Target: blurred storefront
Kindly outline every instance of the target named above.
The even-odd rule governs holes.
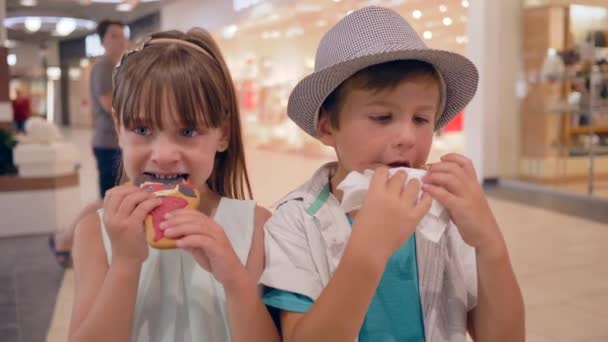
[[[206,23],[205,27],[211,30],[225,55],[237,88],[245,131],[248,143],[264,148],[318,156],[331,156],[331,151],[299,130],[287,117],[286,111],[288,95],[297,82],[313,70],[316,48],[323,34],[339,20],[351,11],[379,1],[337,0],[315,0],[311,1],[233,1],[229,9],[226,4],[209,7],[216,15],[214,23],[200,19],[191,25]],[[431,47],[440,48],[464,54],[467,40],[465,33],[468,2],[459,0],[431,1],[414,1],[392,0],[385,3],[406,17]],[[439,146],[451,145],[455,149],[463,149],[462,126],[462,116],[438,134],[446,135],[449,131],[449,143],[438,141]],[[162,23],[167,28],[174,28],[175,21],[167,20],[167,8]],[[182,1],[182,8],[186,8],[188,1]]]
[[[371,5],[391,7],[403,15],[426,41],[429,46],[461,53],[472,59],[480,71],[480,83],[477,95],[461,116],[436,136],[431,161],[448,151],[463,152],[473,160],[482,181],[506,180],[569,192],[607,196],[608,189],[603,181],[608,180],[608,154],[605,150],[608,118],[602,96],[608,94],[603,82],[608,57],[605,51],[608,3],[604,0],[518,0],[482,1],[440,0],[427,1],[379,0],[243,1],[203,3],[193,0],[181,0],[163,7],[161,22],[163,29],[187,29],[193,26],[201,26],[211,30],[222,48],[237,84],[248,142],[264,148],[316,155],[331,155],[328,150],[298,130],[287,118],[285,112],[288,95],[298,80],[312,71],[316,47],[321,37],[334,23],[352,10]],[[593,109],[586,114],[571,106],[590,104],[584,87],[590,82],[594,84]],[[589,47],[589,39],[599,46]],[[592,70],[598,72],[591,81]]]
[[[521,120],[521,154],[519,179],[565,191],[608,198],[608,1],[527,1],[523,14],[523,70],[520,81],[522,91]]]

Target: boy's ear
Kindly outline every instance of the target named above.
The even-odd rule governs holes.
[[[335,140],[334,135],[336,131],[331,122],[329,113],[321,112],[319,116],[317,127],[317,132],[318,138],[325,146],[335,147]]]

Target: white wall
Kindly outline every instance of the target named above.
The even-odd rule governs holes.
[[[161,30],[175,29],[184,31],[196,26],[204,28],[209,30],[213,30],[230,23],[236,19],[236,14],[233,9],[231,1],[226,0],[222,1],[204,0],[177,0],[163,6],[161,12]]]
[[[501,1],[470,1],[467,28],[469,40],[467,47],[467,56],[473,60],[480,72],[480,82],[477,94],[467,109],[464,122],[466,153],[474,162],[480,179],[484,179],[516,175],[518,170],[520,143],[519,112],[519,103],[515,93],[515,86],[521,66],[521,11],[522,5],[521,1],[503,0]]]

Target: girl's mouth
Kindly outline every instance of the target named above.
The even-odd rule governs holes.
[[[145,182],[168,183],[173,184],[180,183],[183,181],[187,181],[189,177],[189,174],[183,173],[159,173],[145,172],[139,177],[137,177],[137,183],[141,184]]]

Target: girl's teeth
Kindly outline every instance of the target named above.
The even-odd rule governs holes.
[[[156,175],[154,176],[160,179],[166,180],[170,180],[177,179],[178,177],[178,175]]]

